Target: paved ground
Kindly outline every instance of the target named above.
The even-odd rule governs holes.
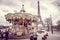
[[[48,40],[60,40],[60,32],[54,31],[54,33],[53,34],[49,33],[49,35],[47,39]]]
[[[28,39],[7,39],[10,40],[30,40]],[[1,40],[6,40],[4,39],[0,39]]]
[[[51,34],[51,32],[49,32],[49,35],[47,39],[45,40],[60,40],[60,32],[54,31],[54,34]],[[11,40],[30,40],[28,39],[8,39]],[[38,40],[41,40],[40,36],[38,36]],[[0,38],[0,40],[1,40],[1,39]]]

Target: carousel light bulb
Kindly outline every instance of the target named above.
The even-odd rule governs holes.
[[[25,19],[24,17],[23,20]]]

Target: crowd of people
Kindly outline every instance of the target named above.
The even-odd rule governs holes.
[[[0,30],[0,39],[3,40],[1,39],[5,38],[5,40],[8,40],[8,36],[9,32],[8,31],[4,32],[1,32]]]
[[[0,30],[0,39],[3,40],[3,39],[8,40],[8,36],[9,32],[8,31],[4,32],[1,32]],[[30,40],[37,40],[37,35],[31,34],[30,35]]]
[[[37,40],[37,35],[32,35],[31,37],[30,35],[30,40]]]

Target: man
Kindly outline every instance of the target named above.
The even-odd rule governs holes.
[[[30,35],[30,40],[34,40],[32,35],[31,37]]]
[[[5,40],[8,40],[8,34],[9,34],[7,30],[5,33],[5,38],[6,36]]]
[[[3,32],[1,30],[1,40],[3,40]]]
[[[31,32],[30,35],[30,40],[31,40],[35,39],[33,37],[33,32]]]

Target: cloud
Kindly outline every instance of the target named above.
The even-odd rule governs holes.
[[[59,9],[60,12],[60,0],[56,0],[52,3]]]
[[[16,6],[16,3],[11,0],[0,0],[0,4],[5,5],[12,6]]]
[[[14,10],[20,11],[22,6],[20,5],[24,4],[25,5],[25,9],[27,13],[30,13],[34,15],[37,15],[37,1],[39,0],[0,0],[0,13],[1,15],[0,16],[4,16],[5,15],[9,12],[14,12]],[[40,0],[40,10],[41,8],[40,12],[43,20],[47,17],[51,16],[49,15],[51,14],[53,18],[53,21],[56,14],[57,16],[59,13],[59,11],[57,7],[53,4],[55,1],[56,0]],[[58,18],[59,21],[59,17],[55,20],[57,21]],[[3,21],[5,20],[5,24],[6,23],[6,22],[5,18]],[[3,14],[2,15],[2,13],[3,13]],[[1,19],[2,19],[2,18],[1,17]],[[2,23],[4,24],[3,22]],[[54,21],[54,23],[55,23],[55,22]]]

